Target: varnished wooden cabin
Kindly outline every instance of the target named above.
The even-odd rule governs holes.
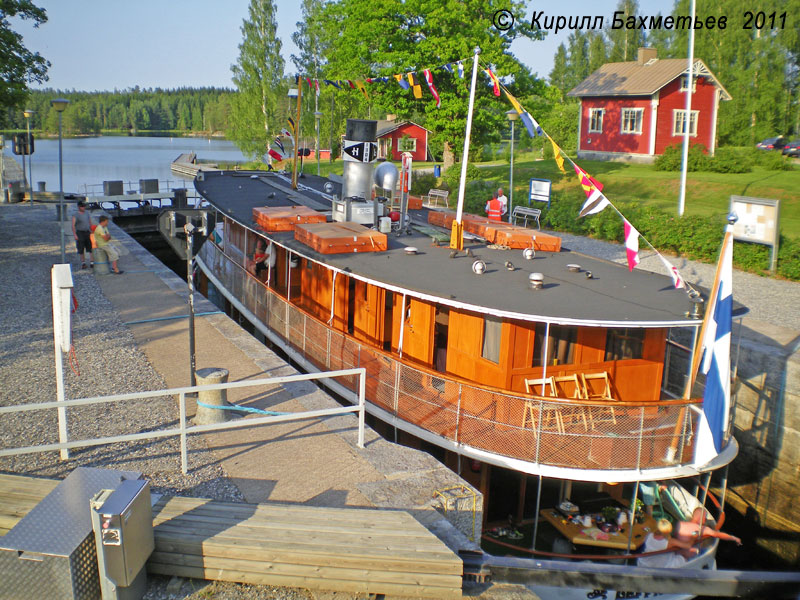
[[[535,258],[526,260],[521,249],[503,249],[475,235],[467,242],[468,252],[454,253],[433,241],[449,231],[435,226],[444,218],[425,209],[412,211],[412,234],[370,232],[365,239],[336,225],[294,223],[283,231],[268,231],[254,220],[254,210],[299,205],[330,216],[330,197],[321,192],[323,180],[306,176],[300,191],[293,191],[286,175],[240,172],[204,173],[194,182],[198,191],[218,213],[217,232],[197,256],[205,281],[218,288],[234,308],[306,369],[321,370],[360,367],[366,368],[368,410],[382,422],[446,451],[447,463],[460,456],[525,473],[588,481],[632,481],[693,475],[699,472],[692,459],[700,399],[680,400],[688,369],[689,349],[700,322],[685,291],[674,289],[670,278],[625,267],[560,248],[560,241],[541,232],[503,226],[503,234],[537,250]],[[275,264],[257,274],[250,265],[259,239],[272,244]],[[332,390],[353,400],[356,380],[340,380],[329,384]],[[718,459],[726,465],[736,454],[735,442]],[[530,274],[542,273],[542,289],[530,287]],[[484,261],[486,272],[477,275],[472,268],[474,260]]]

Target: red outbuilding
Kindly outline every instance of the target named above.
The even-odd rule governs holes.
[[[687,59],[658,59],[655,48],[639,48],[637,61],[604,64],[567,94],[581,99],[578,129],[578,158],[603,160],[628,160],[640,162],[650,162],[668,146],[682,143],[687,120],[685,106],[688,87],[688,72]],[[730,95],[701,60],[696,60],[693,67],[694,81],[689,127],[691,144],[703,144],[710,154],[714,154],[719,101],[732,99]]]
[[[406,151],[411,152],[413,161],[424,161],[429,160],[428,143],[428,135],[430,131],[410,121],[380,120],[377,125],[378,157],[400,162],[402,153]]]

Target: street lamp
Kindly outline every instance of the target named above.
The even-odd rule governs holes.
[[[26,108],[23,112],[23,114],[26,119],[27,129],[27,146],[30,152],[31,142],[30,123],[30,119],[36,112]],[[31,206],[33,206],[32,174],[32,153],[30,153],[28,159],[28,170],[29,174],[28,179]],[[24,154],[23,159],[24,161]]]
[[[320,149],[319,145],[320,127],[320,120],[322,116],[322,113],[318,111],[315,111],[314,116],[315,116],[316,132],[316,144],[315,151],[317,166],[317,176],[320,176]]]
[[[294,148],[294,155],[292,181],[292,189],[297,190],[297,171],[298,153],[300,137],[300,117],[301,111],[302,89],[301,81],[298,76],[297,83],[297,88],[291,88],[288,92],[288,98],[297,98],[296,105],[296,112]]]
[[[512,220],[512,215],[511,217],[513,202],[513,174],[514,152],[514,144],[515,122],[519,117],[519,115],[516,110],[508,110],[506,115],[511,124],[511,140],[510,169],[509,191],[508,196],[509,200],[507,210],[509,224]]]
[[[63,179],[62,141],[62,114],[69,103],[69,100],[61,98],[51,99],[51,105],[53,109],[57,111],[58,115],[59,129],[59,187],[60,191],[59,196],[59,219],[60,239],[61,261],[62,265],[66,263],[63,218],[64,220],[64,202]]]

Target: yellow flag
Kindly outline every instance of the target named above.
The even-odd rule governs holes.
[[[354,82],[356,86],[362,93],[367,100],[369,100],[369,96],[365,87],[363,80],[357,80],[359,79],[355,80],[354,81]]]
[[[554,140],[548,136],[553,148],[554,156],[557,165],[562,173],[566,174],[564,166],[564,159],[561,155],[561,151],[560,147],[556,144]]]
[[[521,115],[523,111],[521,106],[515,97],[506,90],[504,90],[507,96],[513,107],[517,112],[517,113]]]
[[[421,86],[419,80],[415,72],[409,72],[407,75],[408,80],[413,91],[414,97],[418,99],[422,99],[422,95]]]

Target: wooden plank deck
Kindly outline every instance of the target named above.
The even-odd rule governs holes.
[[[153,507],[155,548],[146,566],[151,573],[205,579],[350,592],[429,598],[461,598],[463,563],[450,549],[406,512],[347,508],[330,508],[283,504],[246,504],[221,502],[197,498],[163,496]],[[4,535],[57,485],[58,481],[21,476],[0,474],[0,535]]]

